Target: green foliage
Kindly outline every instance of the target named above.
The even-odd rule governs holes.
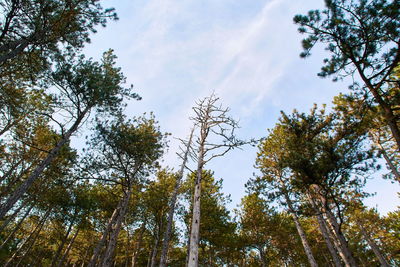
[[[326,49],[331,53],[331,57],[324,59],[324,64],[319,75],[323,77],[335,74],[337,77],[343,74],[348,75],[358,71],[370,79],[372,83],[380,82],[388,77],[399,62],[400,26],[399,15],[400,17],[400,5],[398,1],[375,0],[371,1],[363,0],[358,1],[336,0],[325,0],[326,9],[322,10],[310,10],[307,15],[295,15],[294,22],[299,25],[299,32],[308,35],[303,41],[303,52],[300,56],[305,57],[310,55],[310,51],[316,43],[322,43],[326,44]]]

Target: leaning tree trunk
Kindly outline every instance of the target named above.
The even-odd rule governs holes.
[[[357,222],[360,228],[361,232],[368,244],[371,248],[374,253],[378,259],[382,267],[388,267],[390,266],[388,262],[384,256],[381,252],[378,246],[370,236],[365,229],[362,223],[362,222],[359,221]]]
[[[333,245],[330,237],[329,230],[322,215],[315,202],[311,195],[308,195],[309,201],[316,215],[319,227],[319,228],[324,239],[328,249],[332,257],[335,267],[341,267],[342,265],[340,259],[337,254],[336,250]],[[346,262],[346,259],[344,255],[341,251],[339,247],[338,249],[339,253],[343,260]],[[336,237],[332,237],[333,240]],[[337,245],[337,243],[334,244]]]
[[[97,244],[95,248],[92,256],[87,267],[92,267],[96,266],[98,258],[100,255],[101,250],[106,242],[107,237],[112,229],[113,224],[114,225],[120,211],[121,206],[122,202],[120,201],[114,211],[103,233],[101,238]]]
[[[61,258],[58,263],[57,267],[61,267],[63,264],[68,255],[70,250],[71,250],[73,244],[74,244],[76,237],[77,237],[80,230],[78,227],[74,235],[70,241],[68,245],[66,250]],[[87,251],[86,252],[87,254]],[[84,262],[84,259],[83,260]]]
[[[156,258],[158,249],[159,239],[160,241],[161,229],[161,225],[162,227],[161,223],[157,228],[157,234],[156,234],[154,242],[153,247],[151,254],[150,262],[149,266],[152,267],[154,267],[156,264]]]
[[[383,117],[385,118],[386,122],[389,127],[396,142],[398,151],[400,151],[400,130],[398,124],[398,120],[393,111],[391,107],[388,103],[386,103],[379,91],[380,90],[380,86],[374,87],[371,83],[363,73],[363,72],[358,65],[357,67],[358,71],[362,79],[366,85],[373,95],[376,103],[382,108],[383,112]]]
[[[344,256],[344,259],[346,266],[357,267],[357,264],[353,256],[351,251],[348,246],[348,243],[340,228],[340,226],[337,221],[336,218],[330,209],[329,204],[327,200],[323,195],[319,186],[315,184],[311,186],[311,190],[319,197],[321,204],[321,211],[326,215],[327,221],[326,219],[327,224],[331,231],[334,237],[336,237],[338,242],[339,242],[338,247],[339,251],[343,252]],[[332,239],[335,241],[335,238]]]
[[[168,250],[171,233],[174,213],[175,211],[176,202],[180,186],[181,180],[182,180],[187,161],[190,148],[191,145],[194,128],[192,128],[185,152],[183,157],[183,161],[180,169],[178,174],[177,175],[175,187],[172,195],[171,200],[169,207],[167,226],[166,230],[164,234],[162,249],[160,261],[160,267],[166,267]]]
[[[61,253],[70,234],[75,221],[75,216],[74,217],[71,221],[69,225],[66,233],[61,242],[61,243],[58,248],[54,256],[52,261],[51,266],[54,267],[59,259]],[[75,215],[76,215],[76,209],[75,211]]]
[[[145,229],[147,221],[147,219],[145,218],[141,226],[137,242],[137,244],[134,251],[132,255],[131,266],[131,267],[135,267],[136,265],[137,256],[138,256],[140,249],[143,238],[143,236]]]
[[[10,265],[14,260],[25,245],[33,239],[34,240],[30,243],[32,244],[34,243],[37,237],[48,218],[52,209],[51,208],[47,210],[47,211],[41,220],[35,228],[31,232],[28,237],[17,250],[12,256],[5,264],[3,267],[5,267],[10,266]],[[30,249],[31,245],[27,248]],[[26,255],[24,253],[24,255],[22,257]]]
[[[0,246],[0,250],[9,242],[14,235],[19,229],[22,225],[22,224],[33,208],[33,206],[32,204],[28,210],[27,210],[23,216],[19,221],[17,225],[15,226],[13,230],[7,237]]]
[[[113,254],[116,247],[118,237],[121,227],[123,219],[124,221],[125,215],[129,204],[130,196],[131,198],[132,189],[130,186],[122,202],[121,208],[115,223],[111,232],[110,240],[109,240],[101,266],[104,267],[112,266]]]
[[[318,265],[314,257],[310,246],[307,240],[306,235],[301,225],[297,215],[293,207],[292,202],[287,191],[286,187],[283,182],[282,179],[279,179],[281,186],[286,202],[288,206],[288,210],[291,215],[293,218],[297,230],[300,238],[307,257],[311,267],[317,267]]]
[[[79,115],[74,123],[71,127],[65,134],[57,143],[55,147],[51,150],[47,156],[35,169],[32,173],[11,195],[0,208],[0,219],[2,219],[6,214],[14,205],[27,191],[31,187],[35,181],[51,163],[57,156],[62,147],[69,141],[72,135],[78,128],[80,124],[88,112],[89,112],[90,106],[88,106]]]

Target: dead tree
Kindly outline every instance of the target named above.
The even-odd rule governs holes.
[[[160,267],[165,267],[167,262],[167,257],[169,244],[171,233],[173,218],[175,211],[176,203],[181,181],[183,177],[191,146],[194,129],[192,127],[188,141],[180,140],[186,147],[183,151],[183,155],[178,154],[182,159],[182,164],[176,178],[176,182],[173,193],[170,200],[167,225],[167,228],[164,234],[161,256],[160,261]]]
[[[200,228],[200,206],[202,171],[205,165],[214,158],[224,156],[227,152],[246,143],[237,139],[234,132],[238,127],[238,122],[228,116],[229,108],[223,108],[219,103],[219,98],[213,94],[198,101],[193,109],[195,116],[191,118],[195,125],[199,130],[199,135],[195,139],[192,156],[197,162],[196,176],[194,190],[192,223],[190,236],[189,255],[188,267],[198,267],[198,248]]]

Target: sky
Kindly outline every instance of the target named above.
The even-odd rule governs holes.
[[[184,138],[188,136],[191,126],[192,107],[196,100],[203,98],[214,92],[220,97],[222,106],[231,108],[230,115],[239,121],[241,127],[237,132],[237,136],[242,139],[259,138],[267,136],[267,129],[272,128],[279,118],[281,110],[288,113],[295,109],[306,112],[312,108],[313,104],[330,104],[334,96],[341,92],[346,92],[350,80],[335,82],[317,77],[323,58],[327,56],[323,47],[316,47],[311,57],[304,59],[299,58],[302,37],[293,22],[293,15],[306,13],[309,9],[317,9],[323,6],[323,0],[294,1],[290,0],[256,0],[248,1],[226,0],[103,0],[102,4],[105,8],[114,7],[119,17],[118,21],[108,23],[107,28],[101,28],[91,37],[92,41],[84,50],[86,56],[99,59],[104,51],[112,48],[118,57],[117,62],[127,78],[127,83],[134,85],[135,91],[141,95],[142,101],[129,101],[126,111],[128,117],[138,116],[146,112],[154,112],[162,131],[172,133],[169,143],[169,149],[164,158],[163,165],[178,169],[180,162],[176,156],[179,143],[175,138]],[[257,171],[254,167],[257,148],[247,146],[229,153],[224,157],[216,159],[205,167],[214,171],[216,178],[223,178],[223,192],[231,195],[230,209],[236,207],[245,193],[244,183]],[[393,184],[377,176],[367,182],[366,191],[377,194],[366,201],[367,205],[375,207],[382,213],[395,210],[400,203],[396,193],[400,188],[398,184]]]

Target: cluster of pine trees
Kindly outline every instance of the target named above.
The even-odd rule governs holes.
[[[369,195],[363,190],[367,179],[380,176],[377,172],[383,163],[387,167],[383,176],[395,183],[400,182],[400,2],[395,0],[325,0],[326,8],[295,17],[294,21],[305,36],[302,56],[307,57],[315,44],[325,44],[330,57],[325,59],[320,76],[338,78],[351,75],[358,77],[347,93],[335,97],[331,111],[314,106],[309,113],[282,114],[278,122],[258,144],[259,150],[255,162],[258,173],[246,183],[247,194],[233,214],[225,207],[231,199],[222,192],[222,180],[206,169],[207,163],[217,157],[222,157],[231,150],[257,141],[243,141],[236,137],[235,130],[238,126],[214,94],[198,101],[193,108],[193,127],[187,138],[181,140],[180,166],[161,167],[160,161],[166,149],[169,135],[162,132],[152,113],[134,117],[123,114],[126,103],[141,99],[125,81],[112,50],[106,51],[99,62],[84,57],[82,49],[98,26],[106,26],[108,21],[118,19],[113,9],[104,9],[97,0],[1,0],[0,8],[0,262],[5,266],[278,266],[400,266],[400,209],[383,216],[362,203]],[[86,134],[86,145],[81,153],[71,146],[71,136]],[[188,162],[195,162],[196,169],[190,170]]]

